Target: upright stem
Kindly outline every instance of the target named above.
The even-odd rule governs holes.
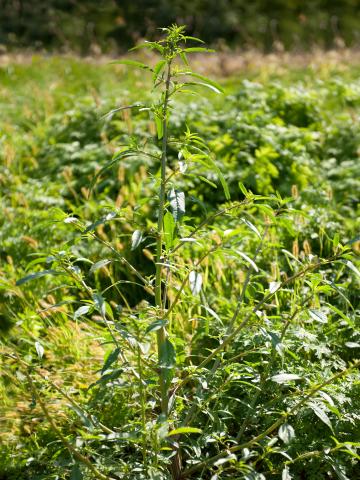
[[[169,96],[170,92],[171,70],[171,59],[167,64],[167,68],[165,88],[165,93],[162,111],[163,134],[162,141],[161,172],[161,179],[159,193],[159,207],[157,231],[156,262],[155,293],[155,303],[159,310],[159,318],[163,318],[162,293],[162,284],[161,284],[163,252],[163,220],[164,216],[166,193],[165,191],[166,181],[167,143],[168,139],[168,125],[167,120]],[[167,416],[168,412],[168,397],[166,375],[166,368],[160,367],[159,377],[161,397],[161,408],[163,415]],[[166,329],[163,327],[157,330],[157,341],[159,364],[161,359],[161,349],[166,340]]]

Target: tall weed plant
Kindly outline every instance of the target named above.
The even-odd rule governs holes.
[[[151,102],[117,107],[106,116],[129,115],[134,108],[148,119],[154,134],[141,138],[133,134],[96,175],[91,188],[94,193],[119,164],[118,181],[125,175],[120,165],[141,162],[143,166],[131,181],[127,197],[118,198],[116,205],[104,205],[103,215],[87,225],[76,210],[71,214],[57,210],[55,220],[61,228],[73,228],[77,235],[60,250],[34,256],[27,269],[36,271],[17,281],[19,286],[49,275],[53,282],[49,294],[55,298],[48,309],[58,309],[58,323],[70,322],[78,326],[94,325],[107,354],[91,384],[76,386],[52,379],[49,346],[38,340],[32,345],[36,356],[23,355],[18,344],[7,350],[7,359],[17,371],[13,381],[25,381],[32,394],[33,408],[41,411],[50,428],[45,449],[58,468],[46,478],[97,479],[228,479],[355,478],[358,443],[354,400],[359,389],[357,370],[356,310],[345,293],[360,275],[353,261],[350,245],[342,245],[339,235],[325,238],[330,254],[324,258],[312,252],[309,241],[298,242],[305,214],[297,205],[299,193],[295,184],[289,197],[282,198],[279,193],[254,194],[238,183],[235,202],[231,200],[225,171],[203,138],[189,126],[177,137],[171,121],[180,95],[186,100],[206,89],[221,95],[221,85],[191,70],[187,56],[197,52],[210,53],[199,39],[187,36],[184,27],[163,28],[164,40],[138,45],[159,55],[160,59],[153,67],[129,58],[118,63],[140,69],[152,78]],[[206,196],[222,190],[223,205],[210,211],[206,206]],[[186,183],[202,184],[201,195],[187,194]],[[65,417],[57,417],[51,404],[52,395],[57,398]],[[131,289],[143,290],[143,302],[133,305]],[[96,244],[102,257],[95,262],[87,257]],[[75,363],[82,360],[70,346]],[[271,154],[262,150],[258,158]]]

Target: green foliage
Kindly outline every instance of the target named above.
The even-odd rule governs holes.
[[[293,82],[291,76],[259,82],[235,81],[230,88],[192,73],[186,55],[196,40],[187,37],[181,27],[167,28],[163,42],[144,44],[163,58],[137,75],[129,70],[140,65],[128,62],[102,80],[98,66],[80,71],[69,61],[68,99],[57,84],[50,98],[37,97],[31,80],[21,81],[21,67],[1,71],[6,86],[21,96],[13,110],[0,114],[5,134],[1,144],[0,192],[4,215],[1,221],[0,313],[2,344],[1,406],[5,413],[1,445],[0,473],[7,479],[101,478],[161,479],[178,478],[246,479],[259,478],[356,478],[359,442],[358,313],[358,140],[359,81],[355,71],[314,79],[309,73],[303,81]],[[78,75],[95,89],[91,97],[78,79]],[[153,81],[153,92],[137,96]],[[115,81],[126,69],[119,86]]]

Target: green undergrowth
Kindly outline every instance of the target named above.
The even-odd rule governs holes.
[[[156,122],[141,108],[113,112],[118,107],[150,100],[149,77],[120,66],[86,63],[78,59],[53,58],[35,58],[27,65],[9,65],[0,69],[0,200],[0,326],[2,342],[0,478],[8,480],[97,478],[71,455],[48,422],[29,384],[29,373],[62,434],[103,472],[113,478],[162,480],[170,478],[169,465],[176,454],[185,478],[222,479],[355,479],[359,474],[359,376],[351,367],[359,352],[359,299],[360,85],[357,66],[290,71],[276,75],[264,69],[222,81],[226,94],[186,95],[172,104],[167,172],[174,177],[174,192],[185,192],[186,210],[170,197],[166,219],[166,251],[179,250],[166,274],[175,287],[167,292],[167,308],[175,301],[173,312],[159,323],[153,293],[160,144]],[[165,325],[169,332],[172,379],[170,389],[171,414],[164,422],[158,405],[156,352],[153,343],[155,333]],[[202,362],[226,339],[240,295],[242,303],[237,325],[246,322],[225,350],[203,367]],[[211,171],[202,163],[192,164],[197,146],[195,133],[204,138],[216,161]],[[295,408],[287,420],[253,443],[285,412]],[[169,431],[184,425],[185,431],[169,436]],[[101,171],[117,154],[123,158]],[[337,373],[340,378],[320,386]],[[125,146],[136,154],[124,156]]]

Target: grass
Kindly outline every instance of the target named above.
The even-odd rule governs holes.
[[[168,326],[178,365],[172,386],[180,392],[167,426],[159,421],[155,351],[149,326],[156,317],[151,294],[118,258],[125,257],[146,280],[153,275],[153,230],[156,224],[156,164],[141,157],[124,161],[99,179],[91,198],[88,191],[93,177],[122,145],[144,138],[148,149],[157,130],[145,113],[126,113],[100,119],[110,108],[149,98],[149,80],[143,75],[118,66],[59,57],[35,57],[26,63],[10,63],[0,69],[1,137],[0,195],[3,208],[0,238],[0,317],[3,355],[1,391],[2,422],[0,473],[4,479],[96,478],[63,448],[30,389],[26,373],[33,375],[35,385],[64,435],[105,473],[127,478],[169,479],[167,432],[185,423],[203,432],[181,434],[183,473],[205,462],[193,478],[290,478],[357,478],[359,384],[356,370],[346,370],[357,360],[360,341],[358,332],[359,160],[360,131],[358,125],[360,101],[359,66],[344,62],[282,68],[270,61],[221,80],[226,96],[187,97],[174,108],[171,135],[181,135],[187,125],[207,139],[228,184],[234,205],[231,210],[215,174],[199,167],[176,185],[186,192],[186,216],[179,228],[182,237],[190,237],[205,216],[212,220],[198,231],[197,243],[186,243],[175,260],[178,270],[170,274],[175,289],[167,293],[171,302],[185,279],[185,294],[173,311]],[[237,326],[247,317],[248,323],[213,362],[202,366],[205,357],[218,349],[226,335],[249,270],[249,259],[257,264],[258,274],[250,276]],[[279,429],[280,424],[260,440],[250,443],[274,425],[286,409],[291,409],[318,385],[338,374],[340,379],[322,388]],[[87,286],[104,296],[115,319],[108,330],[100,309],[80,284],[75,267],[80,267]],[[15,281],[42,268],[51,269],[68,268],[74,276],[45,276],[19,286]],[[271,284],[285,282],[302,269],[308,270],[251,314]],[[190,267],[203,275],[200,292],[186,281]],[[313,268],[317,261],[339,255],[347,244],[345,258]],[[78,222],[99,222],[81,237],[76,227]],[[143,231],[143,242],[132,250],[132,236],[135,229]],[[173,145],[169,150],[170,169],[175,169],[178,153]],[[274,214],[280,207],[275,191],[288,198],[279,217]],[[284,373],[300,377],[294,382],[275,378]],[[256,258],[259,240],[253,228],[260,230],[264,245]],[[239,181],[259,196],[254,198],[239,187]],[[104,221],[104,216],[115,211],[114,220]],[[36,342],[44,349],[42,360]],[[225,208],[225,215],[212,215]],[[107,250],[106,242],[118,253]],[[83,315],[78,308],[89,307]],[[115,279],[123,282],[112,288]],[[114,345],[113,332],[120,346]]]

